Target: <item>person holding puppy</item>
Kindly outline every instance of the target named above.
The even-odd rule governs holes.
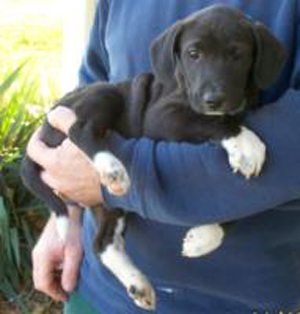
[[[250,115],[246,122],[252,130],[259,133],[267,144],[268,154],[266,164],[260,176],[249,181],[231,172],[224,151],[208,143],[200,144],[157,142],[148,139],[125,139],[117,133],[111,133],[108,139],[111,150],[125,163],[131,177],[132,187],[124,197],[115,197],[100,189],[99,177],[83,153],[67,139],[57,149],[50,148],[40,141],[38,132],[33,135],[28,147],[28,154],[45,169],[41,176],[49,186],[79,203],[87,206],[99,203],[103,197],[110,206],[124,208],[130,212],[126,237],[129,252],[138,265],[147,274],[157,293],[157,313],[169,314],[196,313],[239,314],[272,312],[296,312],[300,307],[300,201],[300,152],[298,136],[300,129],[300,59],[299,32],[300,5],[298,0],[277,0],[267,3],[258,0],[220,1],[177,1],[171,0],[119,1],[99,0],[89,43],[79,74],[81,84],[89,84],[98,80],[118,82],[150,70],[149,48],[152,40],[175,21],[209,5],[220,3],[237,7],[253,19],[264,23],[285,47],[288,57],[284,70],[273,86],[260,95],[260,100],[265,106]],[[55,232],[55,218],[51,216],[33,252],[34,280],[36,288],[60,301],[66,301],[65,313],[145,313],[129,300],[119,283],[101,265],[93,250],[93,239],[95,232],[95,224],[90,213],[74,205],[70,210],[72,223],[66,244],[62,246]],[[191,259],[182,257],[179,249],[182,236],[191,225],[234,221],[221,248],[206,257]],[[49,115],[50,123],[66,133],[75,120],[74,113],[58,110]]]

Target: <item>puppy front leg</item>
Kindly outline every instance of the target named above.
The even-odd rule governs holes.
[[[101,184],[106,187],[111,194],[120,196],[125,194],[128,190],[130,186],[130,180],[125,167],[120,160],[116,158],[113,154],[105,150],[98,150],[101,146],[101,140],[104,136],[104,134],[100,136],[99,131],[95,133],[94,121],[88,121],[85,125],[81,125],[80,122],[76,122],[71,128],[69,133],[70,139],[88,155],[97,171],[99,172]]]
[[[93,157],[93,163],[100,175],[101,184],[106,187],[109,192],[114,195],[118,195],[120,196],[125,194],[128,190],[130,186],[130,180],[125,167],[120,160],[116,158],[113,154],[108,151],[98,151]]]
[[[238,172],[238,171],[248,179],[252,176],[257,176],[261,172],[266,156],[266,149],[265,145],[256,134],[244,126],[242,126],[241,131],[238,135],[227,138],[222,140],[221,144],[227,152],[229,161],[234,173]]]

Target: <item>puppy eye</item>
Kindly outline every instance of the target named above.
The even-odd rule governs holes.
[[[195,48],[192,48],[188,50],[188,54],[191,59],[196,60],[200,58],[201,56],[201,51],[199,51],[199,50]]]

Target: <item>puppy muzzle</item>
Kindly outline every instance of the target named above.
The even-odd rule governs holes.
[[[194,99],[196,100],[191,101],[191,104],[192,110],[198,114],[200,114],[212,116],[233,115],[239,114],[245,110],[247,105],[247,100],[245,99],[233,105],[227,101],[217,102],[211,103],[213,102],[206,102],[202,100],[198,100]]]

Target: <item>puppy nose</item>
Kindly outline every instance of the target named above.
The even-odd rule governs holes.
[[[206,94],[205,92],[203,99],[208,109],[212,110],[216,110],[220,108],[223,104],[225,100],[225,97],[223,93],[213,92],[207,92]]]

